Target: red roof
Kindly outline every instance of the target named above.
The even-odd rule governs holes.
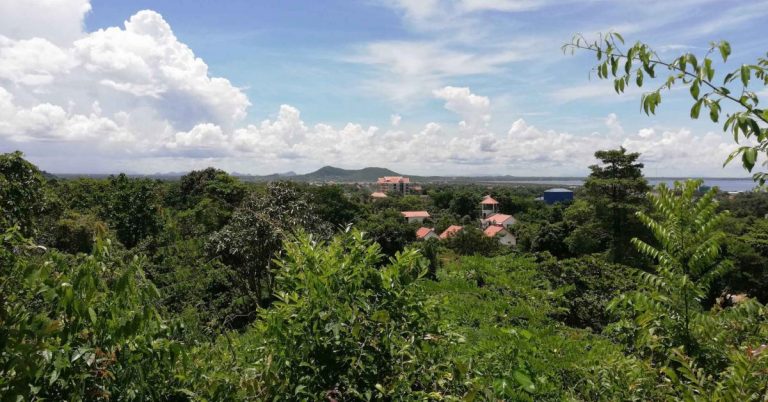
[[[387,196],[385,193],[381,192],[373,192],[371,195],[371,197],[376,198],[387,198]]]
[[[494,237],[498,234],[503,231],[506,232],[506,231],[502,226],[498,226],[492,225],[490,226],[484,230],[484,234],[489,237]]]
[[[409,183],[410,179],[406,177],[398,176],[386,176],[384,177],[378,178],[377,182],[382,184],[385,183]]]
[[[483,221],[485,222],[489,222],[494,225],[501,225],[506,221],[513,217],[510,215],[497,213],[490,216]]]
[[[430,216],[428,212],[426,211],[402,211],[401,214],[406,218],[429,218]]]
[[[446,239],[453,236],[460,231],[463,230],[463,226],[454,225],[450,225],[446,230],[441,233],[439,237],[442,239]]]
[[[426,237],[430,232],[434,233],[434,229],[425,227],[420,227],[416,232],[416,237],[420,239],[422,239]]]
[[[498,202],[489,195],[485,196],[481,203],[483,205],[495,205],[499,204]]]

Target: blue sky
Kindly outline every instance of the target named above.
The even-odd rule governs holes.
[[[735,145],[711,122],[689,120],[690,97],[683,91],[668,93],[658,115],[647,117],[639,111],[640,90],[615,96],[611,83],[588,78],[594,59],[591,54],[563,55],[559,47],[577,32],[590,36],[610,30],[620,31],[629,41],[642,40],[657,48],[663,58],[689,51],[703,55],[710,41],[728,39],[735,50],[727,66],[753,61],[766,53],[768,1],[704,1],[399,0],[254,2],[66,0],[18,2],[0,0],[0,75],[0,103],[4,94],[10,111],[0,126],[0,149],[20,149],[47,170],[65,172],[151,172],[180,171],[211,165],[238,172],[308,171],[327,164],[351,168],[375,165],[415,174],[584,175],[596,149],[621,145],[643,153],[649,175],[744,176],[738,166],[721,169],[722,160]]]

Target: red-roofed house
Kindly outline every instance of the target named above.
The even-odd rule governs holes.
[[[516,219],[513,216],[505,214],[496,213],[496,214],[491,215],[486,218],[481,220],[483,228],[486,228],[491,225],[500,226],[507,228],[512,225],[516,223]]]
[[[426,240],[434,238],[438,238],[438,236],[434,230],[433,228],[421,227],[416,232],[416,237],[421,240]]]
[[[401,213],[406,219],[410,223],[423,223],[424,220],[430,217],[429,213],[426,211],[402,211]]]
[[[516,237],[503,227],[499,226],[491,225],[484,230],[484,234],[489,237],[496,237],[502,245],[512,246],[516,245]]]
[[[410,179],[406,177],[398,176],[386,176],[384,177],[378,178],[377,182],[378,186],[379,192],[386,193],[390,192],[395,193],[400,193],[404,195],[409,193],[410,187]]]
[[[446,239],[455,235],[462,230],[463,230],[463,226],[454,225],[450,225],[446,230],[442,232],[439,236],[440,239]]]
[[[484,219],[491,215],[492,215],[498,212],[498,202],[489,195],[486,195],[481,202],[481,217]]]

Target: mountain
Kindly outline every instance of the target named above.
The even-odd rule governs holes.
[[[368,167],[361,169],[343,169],[331,166],[324,166],[316,171],[301,175],[296,175],[290,178],[293,180],[319,182],[327,182],[331,181],[340,182],[371,182],[376,181],[379,177],[388,176],[399,176],[402,175],[386,168],[374,167]]]

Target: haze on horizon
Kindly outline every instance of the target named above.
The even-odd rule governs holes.
[[[43,169],[55,173],[180,172],[211,166],[248,175],[292,171],[305,173],[327,165],[348,168],[378,166],[413,175],[467,176],[488,175],[541,176],[584,176],[596,150],[621,146],[641,154],[648,176],[746,177],[739,163],[722,168],[725,158],[737,145],[715,123],[689,120],[690,96],[683,90],[667,94],[658,116],[646,117],[639,109],[640,90],[616,96],[610,83],[588,78],[594,59],[591,54],[563,55],[559,47],[578,31],[588,36],[615,29],[629,41],[644,40],[669,57],[687,51],[703,54],[711,41],[729,40],[734,51],[727,65],[733,67],[765,54],[767,2],[664,1],[436,0],[295,1],[258,5],[242,0],[223,3],[84,0],[0,0],[0,152],[20,150]]]

